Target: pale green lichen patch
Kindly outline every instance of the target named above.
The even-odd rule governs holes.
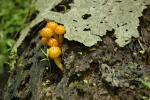
[[[95,45],[98,41],[102,41],[103,40],[99,37],[106,35],[106,31],[108,30],[110,31],[114,29],[117,40],[116,38],[116,43],[121,47],[122,47],[129,43],[130,41],[125,42],[125,40],[129,40],[131,37],[135,37],[135,38],[139,37],[139,33],[137,29],[139,25],[139,17],[142,16],[142,10],[147,7],[145,5],[150,3],[150,1],[148,0],[85,0],[87,1],[79,0],[74,0],[74,3],[69,4],[71,8],[69,11],[63,14],[61,13],[50,11],[52,8],[62,2],[64,1],[59,0],[54,0],[56,1],[51,0],[47,0],[44,2],[38,2],[41,0],[38,0],[35,8],[40,12],[35,19],[31,24],[31,27],[40,22],[45,18],[56,22],[64,25],[66,30],[66,34],[63,36],[69,40],[72,40],[77,41],[84,44],[86,46],[90,46],[88,47]]]

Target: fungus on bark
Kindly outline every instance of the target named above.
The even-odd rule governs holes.
[[[44,37],[48,39],[52,37],[54,33],[52,29],[47,27],[43,28],[40,32],[40,34],[43,38]]]
[[[55,22],[54,22],[50,21],[52,22],[47,23],[46,27],[51,28],[52,30],[56,30],[54,29],[59,25]],[[58,41],[59,39],[58,35],[54,33],[53,35],[56,40]]]
[[[59,46],[62,47],[63,43],[63,34],[66,32],[64,27],[65,26],[59,25],[55,28],[54,32],[59,35]]]
[[[64,71],[63,65],[61,64],[59,60],[59,56],[61,53],[61,49],[58,47],[50,47],[49,50],[49,57],[53,59],[55,63],[62,72]]]
[[[43,44],[47,44],[48,41],[47,38],[43,37],[41,39],[41,43]]]
[[[58,46],[58,41],[56,39],[52,38],[47,41],[47,45],[53,47],[54,46]]]

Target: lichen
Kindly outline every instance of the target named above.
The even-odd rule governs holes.
[[[31,27],[45,19],[47,19],[52,20],[64,25],[66,30],[66,34],[63,36],[69,40],[72,40],[77,41],[84,44],[86,46],[90,46],[88,47],[95,45],[98,41],[102,41],[101,37],[105,35],[107,31],[115,30],[116,39],[116,43],[121,47],[122,47],[129,43],[130,41],[125,42],[127,41],[124,40],[128,40],[132,37],[136,37],[135,38],[139,37],[139,33],[137,29],[139,25],[139,17],[142,16],[142,10],[147,7],[145,5],[150,3],[150,1],[148,0],[97,0],[86,0],[86,2],[81,0],[75,0],[74,3],[69,4],[71,8],[64,14],[56,12],[50,11],[53,7],[61,3],[61,0],[55,0],[55,2],[52,0],[45,0],[45,2],[38,2],[41,0],[38,0],[35,9],[39,11],[40,12],[32,23],[31,22]]]

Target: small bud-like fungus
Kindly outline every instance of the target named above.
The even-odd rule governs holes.
[[[47,45],[52,47],[53,46],[58,46],[58,41],[56,39],[52,38],[50,38],[47,43]]]
[[[63,65],[61,64],[59,60],[59,56],[61,53],[61,49],[58,47],[50,47],[49,50],[49,57],[53,59],[55,63],[63,73],[64,70]]]
[[[47,23],[46,27],[51,28],[52,30],[56,30],[54,29],[59,25],[55,22],[54,22],[50,21],[52,22]],[[58,35],[54,33],[53,35],[56,40],[59,41],[59,39]]]
[[[43,28],[40,32],[40,35],[43,37],[47,38],[51,38],[52,37],[54,33],[52,29],[47,27]]]
[[[47,38],[43,37],[41,39],[41,43],[43,44],[47,44],[47,40],[48,42]]]
[[[66,32],[64,26],[60,25],[59,25],[55,28],[54,32],[59,35],[59,42],[62,46],[63,42],[63,34]]]

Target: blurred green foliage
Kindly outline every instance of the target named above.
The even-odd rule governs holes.
[[[19,29],[21,25],[22,24],[25,17],[29,10],[30,5],[32,0],[0,0],[0,70],[2,69],[3,63],[6,59],[7,56],[9,55],[10,51],[9,52],[7,51],[9,47],[9,42],[13,43],[11,44],[15,43],[15,39],[14,41],[13,38],[15,34]]]

